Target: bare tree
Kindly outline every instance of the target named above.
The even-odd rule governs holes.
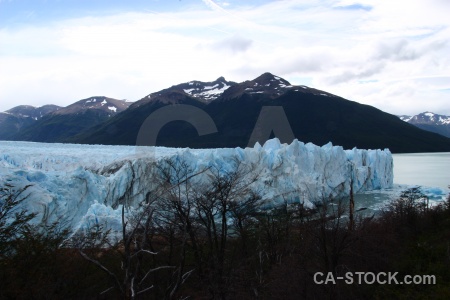
[[[21,208],[20,205],[30,196],[26,193],[31,186],[30,184],[18,189],[6,182],[3,187],[0,187],[0,257],[8,254],[11,249],[12,243],[15,239],[19,238],[23,232],[29,225],[29,221],[33,219],[36,215],[35,213],[30,213],[25,209]]]
[[[232,274],[234,258],[226,253],[229,249],[228,240],[231,234],[242,237],[246,240],[245,223],[249,221],[260,198],[252,186],[259,176],[256,171],[257,163],[244,163],[234,156],[225,170],[222,166],[212,166],[207,174],[209,178],[203,186],[198,189],[198,196],[195,202],[195,217],[200,226],[202,238],[206,243],[203,254],[205,267],[208,271],[205,281],[213,298],[218,297],[224,299],[232,289]]]
[[[152,256],[158,254],[148,249],[148,243],[147,239],[151,228],[154,211],[151,204],[147,204],[139,209],[139,213],[132,217],[126,218],[125,213],[125,206],[122,206],[122,237],[121,242],[111,245],[108,235],[111,231],[104,231],[103,226],[95,226],[88,232],[87,239],[82,239],[82,243],[78,243],[79,252],[82,257],[95,265],[103,271],[112,279],[113,284],[101,293],[104,294],[114,289],[118,290],[120,295],[124,299],[135,299],[153,289],[155,287],[148,280],[151,274],[160,270],[174,268],[170,266],[161,266],[149,268],[145,261],[147,256]],[[87,250],[99,251],[104,246],[111,247],[119,253],[121,258],[121,272],[118,274],[111,270],[103,264],[91,253],[87,253]],[[91,247],[90,250],[87,246]]]
[[[232,258],[227,255],[229,235],[239,236],[246,240],[246,226],[250,221],[250,215],[254,213],[256,205],[260,198],[252,188],[252,184],[257,180],[256,165],[241,162],[237,157],[232,157],[226,167],[218,165],[211,165],[199,170],[194,170],[191,165],[181,158],[177,156],[159,162],[157,166],[159,172],[158,179],[166,192],[160,198],[158,202],[157,224],[158,232],[163,234],[169,243],[170,263],[177,265],[174,273],[176,278],[168,295],[172,295],[194,270],[192,267],[187,268],[186,253],[191,252],[195,262],[195,271],[203,285],[207,287],[212,297],[225,298],[225,294],[230,290],[230,275]]]
[[[173,264],[170,260],[168,264],[160,263],[155,265],[154,258],[158,253],[153,246],[152,237],[165,231],[174,233],[174,215],[177,220],[183,220],[182,232],[190,233],[189,202],[190,197],[183,197],[189,194],[189,184],[193,178],[205,172],[205,170],[195,172],[191,170],[186,162],[181,162],[177,157],[153,164],[153,170],[155,174],[155,181],[152,185],[153,189],[147,193],[146,199],[134,207],[122,206],[122,229],[120,242],[112,243],[108,237],[109,232],[104,233],[104,228],[96,226],[82,238],[91,242],[78,242],[79,252],[81,256],[95,265],[107,274],[111,279],[113,284],[102,293],[106,293],[114,289],[118,291],[123,299],[135,299],[155,289],[155,285],[150,281],[157,272],[173,270],[165,292],[162,298],[173,299],[180,288],[192,273],[193,269],[185,272],[185,254],[187,241],[186,234],[184,234],[180,254],[180,259]],[[106,247],[114,249],[118,252],[121,258],[121,272],[117,273],[103,264],[93,255],[89,255],[81,245],[90,245],[95,249]],[[124,203],[131,203],[125,199],[124,199]]]
[[[192,248],[196,262],[198,274],[202,277],[203,273],[201,258],[202,256],[200,247],[198,243],[197,226],[193,217],[194,202],[197,196],[194,185],[200,183],[196,180],[199,175],[207,172],[208,168],[204,168],[200,171],[196,171],[184,160],[177,156],[160,161],[157,165],[159,184],[163,187],[165,192],[160,196],[157,204],[158,210],[156,221],[158,232],[168,240],[169,248],[169,263],[177,265],[172,275],[173,280],[167,288],[166,297],[172,299],[180,288],[196,269],[191,268],[186,272],[186,255],[188,248]]]

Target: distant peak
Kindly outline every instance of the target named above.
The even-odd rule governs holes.
[[[259,76],[262,77],[275,77],[275,75],[269,72],[266,72],[261,75]]]
[[[13,112],[24,109],[35,109],[37,108],[31,105],[20,105],[15,107],[14,107],[6,111],[9,112]]]
[[[412,124],[419,124],[438,125],[445,125],[450,124],[450,116],[447,116],[438,114],[428,111],[421,113],[408,118],[401,116],[400,117],[402,120]]]
[[[85,100],[94,99],[104,99],[108,97],[105,96],[92,96],[90,97]]]
[[[290,83],[286,80],[269,72],[265,72],[267,73],[264,73],[252,81],[255,81],[253,82],[267,83],[274,82],[272,81],[277,81],[286,85],[290,85]]]
[[[217,81],[215,82],[226,82],[226,79],[222,76],[221,76],[215,80]]]

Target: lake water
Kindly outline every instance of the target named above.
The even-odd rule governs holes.
[[[417,185],[433,187],[437,187],[445,189],[450,185],[450,152],[445,153],[424,153],[402,154],[393,154],[394,164],[394,183],[399,184]]]
[[[412,186],[421,186],[423,191],[429,198],[432,204],[444,201],[449,192],[450,178],[450,153],[416,153],[412,154],[393,154],[394,166],[394,188],[380,191],[372,191],[355,195],[355,209],[365,209],[360,213],[370,215],[378,212],[391,200],[398,198],[402,191]]]

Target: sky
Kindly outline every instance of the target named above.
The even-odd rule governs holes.
[[[251,0],[245,1],[223,0],[0,0],[0,112],[22,104],[37,106],[52,104],[64,106],[92,96],[102,96],[136,101],[149,94],[174,85],[193,80],[212,81],[223,75],[227,80],[239,82],[253,79],[265,72],[270,72],[298,85],[305,85],[332,93],[353,101],[374,106],[389,113],[412,115],[427,111],[450,116],[450,0]]]

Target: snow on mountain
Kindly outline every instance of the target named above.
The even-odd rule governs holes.
[[[36,107],[29,105],[20,105],[15,107],[14,107],[5,112],[6,113],[22,118],[32,118],[33,120],[37,120],[48,114],[58,110],[62,107],[60,107],[56,105],[45,105],[40,107]]]
[[[441,115],[430,112],[426,112],[413,116],[407,116],[403,115],[398,117],[404,121],[422,129],[436,133],[450,138],[450,116]]]
[[[449,125],[450,123],[450,116],[441,115],[430,112],[425,112],[417,115],[411,116],[407,116],[403,115],[398,117],[404,121],[412,124],[416,124],[437,125]]]
[[[88,110],[97,110],[105,112],[109,114],[114,114],[122,111],[128,108],[131,103],[124,100],[119,100],[107,97],[101,96],[96,96],[81,100],[80,100],[66,107],[60,109],[53,114],[58,115],[62,115],[75,114],[84,112]]]
[[[131,107],[138,107],[152,101],[158,101],[164,103],[170,103],[172,104],[177,103],[181,95],[187,95],[205,103],[209,103],[218,98],[230,87],[236,85],[236,82],[227,81],[224,77],[220,77],[213,82],[192,81],[175,85],[171,87],[148,95],[139,101],[135,102]]]
[[[289,91],[304,93],[308,93],[316,95],[331,97],[336,97],[335,95],[322,91],[311,88],[301,85],[292,85],[286,80],[280,77],[267,72],[261,75],[253,80],[243,82],[233,86],[223,92],[222,98],[226,99],[230,99],[235,98],[243,94],[264,94],[271,98],[275,98],[280,96]]]
[[[56,111],[61,108],[56,105],[45,105],[40,107],[36,107],[29,105],[20,105],[15,107],[14,107],[5,112],[0,112],[0,140],[9,140],[14,139],[15,135],[19,133],[22,129],[27,127],[51,113]]]
[[[177,93],[186,94],[207,104],[215,100],[223,99],[223,100],[235,98],[243,94],[263,94],[273,98],[280,96],[289,91],[298,92],[330,97],[338,97],[332,94],[312,88],[301,85],[292,85],[286,80],[280,77],[267,72],[261,75],[255,79],[239,83],[228,81],[222,76],[212,82],[192,81],[172,86],[172,87],[150,94],[133,104],[133,107],[139,107],[151,101],[159,101],[166,104],[171,103],[177,103],[179,96]]]
[[[257,143],[253,148],[235,148],[201,149],[178,148],[53,144],[0,141],[0,180],[18,188],[28,185],[32,185],[29,189],[30,196],[27,200],[26,207],[31,211],[37,212],[42,219],[53,220],[60,217],[75,227],[84,226],[100,221],[107,221],[109,226],[120,229],[120,206],[124,203],[135,205],[143,200],[153,187],[155,169],[151,163],[154,159],[175,158],[186,161],[195,171],[210,167],[222,171],[231,170],[235,159],[247,164],[252,162],[256,167],[253,174],[258,174],[258,180],[252,184],[269,206],[280,203],[285,199],[292,201],[301,202],[310,207],[316,202],[325,199],[349,196],[351,181],[355,192],[389,188],[393,185],[393,165],[392,156],[389,150],[345,150],[330,143],[321,147],[309,143],[305,144],[296,140],[289,145],[280,143],[278,139],[271,139],[262,146]],[[208,174],[203,173],[197,179],[201,183]],[[152,157],[142,155],[151,150]]]
[[[404,115],[400,115],[398,116],[402,121],[409,122],[410,119],[411,121],[412,116]]]
[[[222,76],[214,82],[209,84],[206,84],[202,82],[196,81],[192,81],[188,83],[190,88],[186,89],[183,89],[184,92],[196,98],[200,98],[206,102],[212,101],[216,99],[226,90],[231,86]]]

